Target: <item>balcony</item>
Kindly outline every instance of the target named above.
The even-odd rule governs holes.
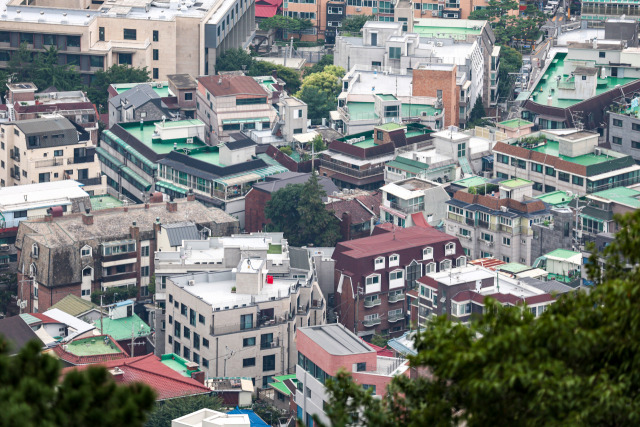
[[[405,319],[403,314],[396,314],[388,317],[388,322],[390,323],[394,323]]]
[[[133,271],[131,272],[118,273],[107,276],[103,276],[101,280],[104,283],[112,282],[129,279],[136,279],[137,277],[137,271]]]
[[[480,220],[478,220],[477,225],[478,227],[483,228],[489,228],[489,222]]]
[[[369,300],[365,300],[364,303],[365,308],[371,308],[377,306],[381,304],[381,299],[379,298],[375,298],[377,299]]]
[[[93,162],[94,158],[93,154],[92,156],[87,156],[68,158],[67,160],[67,164],[74,164],[89,163]]]
[[[260,349],[262,350],[266,350],[280,347],[280,340],[277,338],[271,341],[260,342]]]
[[[364,320],[362,324],[366,327],[373,327],[380,324],[381,323],[381,319],[380,318],[377,318],[373,319]]]
[[[475,226],[475,220],[472,218],[466,218],[465,221],[467,225],[471,226]]]
[[[60,166],[64,164],[64,159],[55,158],[54,159],[40,160],[35,162],[35,167],[38,168]]]
[[[361,170],[348,167],[329,160],[324,159],[320,159],[320,166],[333,171],[347,175],[351,177],[358,178],[365,178],[377,175],[384,175],[384,167],[383,165],[371,167],[372,168]]]
[[[103,184],[102,183],[102,178],[100,177],[95,177],[97,178],[76,179],[76,181],[86,186],[99,185]]]
[[[447,213],[447,218],[453,221],[460,223],[464,223],[464,218],[462,215],[458,215],[454,213],[450,212]]]
[[[20,155],[18,151],[18,153],[10,152],[10,158],[16,162],[20,162]]]
[[[392,295],[389,296],[389,301],[390,303],[394,303],[399,302],[404,300],[405,296],[404,292],[400,294]]]
[[[393,209],[398,210],[404,213],[411,214],[419,212],[423,212],[425,208],[424,204],[413,205],[407,206],[409,205],[403,205],[393,202],[388,202],[389,207]]]

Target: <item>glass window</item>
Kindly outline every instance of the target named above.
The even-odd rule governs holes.
[[[612,137],[612,143],[618,145],[622,145],[622,138],[613,136],[615,137]]]
[[[118,61],[120,65],[132,65],[132,54],[130,53],[119,53],[118,56]]]
[[[208,339],[204,338],[202,338],[202,346],[206,348],[209,348],[209,343]]]
[[[137,34],[136,35],[137,31],[136,29],[126,29],[125,27],[123,36],[124,40],[136,40]]]
[[[80,40],[81,40],[80,36],[67,36],[67,46],[70,47],[80,47]]]
[[[244,315],[241,315],[240,324],[240,329],[242,330],[249,329],[253,328],[253,314],[248,314]]]
[[[254,337],[250,337],[248,338],[244,338],[243,341],[243,347],[246,347],[255,346],[256,342],[256,338]]]
[[[613,119],[612,122],[613,126],[620,127],[622,127],[623,124],[622,120],[618,119]]]
[[[159,41],[159,32],[158,30],[154,30],[153,33],[153,41],[155,42]]]
[[[266,356],[263,356],[263,372],[276,370],[275,369],[275,355],[270,355]]]
[[[253,358],[247,358],[243,359],[243,367],[251,367],[255,366],[255,357],[251,357]]]

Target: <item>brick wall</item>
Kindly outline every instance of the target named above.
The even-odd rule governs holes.
[[[437,97],[437,90],[442,90],[442,95],[443,105],[445,109],[445,126],[459,126],[459,107],[460,91],[458,86],[456,86],[456,78],[457,68],[455,65],[452,70],[440,70],[418,69],[413,70],[413,96]]]
[[[247,195],[245,199],[245,232],[257,232],[264,229],[264,224],[271,222],[266,219],[264,211],[266,205],[269,200],[271,200],[271,194],[263,191],[252,189]]]

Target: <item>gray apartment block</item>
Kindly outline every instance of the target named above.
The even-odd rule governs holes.
[[[640,161],[640,118],[636,117],[635,113],[629,114],[625,114],[609,112],[608,131],[608,141],[612,150],[632,156],[636,162]]]

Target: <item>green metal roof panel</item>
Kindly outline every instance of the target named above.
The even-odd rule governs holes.
[[[489,181],[486,178],[477,176],[473,176],[452,182],[452,184],[467,188],[475,187],[476,186],[483,185]]]
[[[131,317],[127,317],[116,319],[111,319],[108,317],[94,321],[94,326],[99,330],[101,322],[103,323],[102,334],[110,335],[114,339],[117,341],[131,338],[133,330],[136,336],[148,336],[151,332],[150,327],[139,317],[135,313]]]
[[[106,130],[105,133],[108,136],[124,149],[124,150],[128,152],[137,159],[152,169],[156,169],[157,165],[142,155],[136,150],[117,136],[110,131]]]
[[[503,271],[509,272],[514,274],[529,270],[532,268],[523,264],[512,262],[514,263],[508,263],[497,267],[498,270]]]
[[[127,175],[128,175],[134,180],[144,187],[145,187],[145,191],[147,191],[151,188],[152,184],[150,183],[135,172],[130,168],[126,166],[121,167],[121,171]]]
[[[503,186],[509,188],[514,188],[519,187],[523,185],[533,184],[533,181],[531,181],[519,178],[514,178],[512,179],[506,180],[499,183],[500,186]]]
[[[283,394],[287,396],[291,396],[291,391],[284,383],[280,382],[272,382],[274,383],[269,383],[268,386],[277,390]]]
[[[538,196],[534,197],[535,198],[541,200],[546,203],[553,206],[566,205],[570,203],[575,197],[574,195],[570,196],[564,191],[559,190],[551,192],[542,194]]]
[[[115,157],[113,156],[104,149],[101,147],[96,147],[96,153],[97,153],[100,160],[103,161],[104,158],[118,168],[120,168],[125,165],[119,160]]]
[[[576,252],[564,249],[556,249],[544,255],[547,257],[553,256],[553,257],[565,259],[569,259],[576,256],[577,255],[581,255],[581,253],[580,252]]]
[[[172,183],[163,181],[159,181],[155,183],[156,188],[157,187],[162,188],[176,192],[181,194],[185,194],[185,196],[188,192],[188,190],[182,188],[177,186]]]
[[[41,320],[30,314],[26,313],[22,314],[20,314],[20,317],[24,320],[27,325],[31,325],[35,323],[41,322]]]
[[[459,163],[463,172],[467,175],[472,175],[473,171],[467,158],[465,157],[459,157],[458,159],[458,163]]]
[[[610,189],[592,193],[592,196],[600,197],[606,199],[622,204],[635,208],[640,208],[640,191],[624,187],[618,187],[616,188]]]
[[[49,308],[56,308],[66,313],[75,317],[92,309],[99,307],[92,303],[74,295],[70,294]]]

